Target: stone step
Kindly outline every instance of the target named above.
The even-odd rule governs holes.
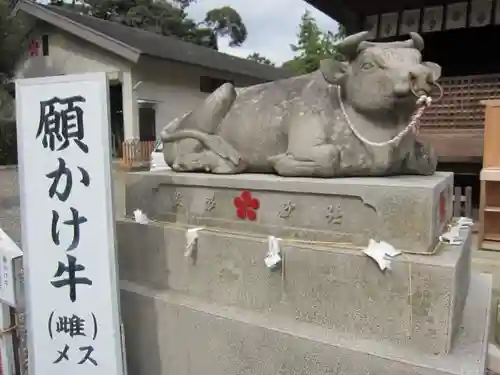
[[[484,375],[488,338],[488,331],[491,302],[491,275],[476,275],[472,277],[471,288],[464,313],[464,321],[457,336],[456,344],[450,354],[442,356],[424,354],[396,345],[354,337],[310,324],[298,322],[288,317],[279,317],[269,314],[213,304],[191,297],[170,292],[161,292],[129,282],[121,282],[121,303],[127,352],[128,370],[130,374],[181,375],[204,375],[208,374],[229,375],[294,375],[298,374],[323,375],[331,374],[346,375],[379,375],[396,374],[429,375]]]
[[[194,259],[186,258],[186,228],[158,223],[144,225],[125,220],[117,222],[118,258],[121,279],[155,289],[175,291],[221,305],[234,306],[271,315],[278,315],[370,339],[390,342],[435,354],[447,353],[460,323],[469,285],[470,271],[470,230],[463,230],[461,235],[464,242],[462,246],[443,245],[435,256],[403,254],[393,259],[391,271],[382,272],[374,261],[360,251],[347,248],[324,248],[301,243],[283,242],[281,247],[284,260],[281,269],[272,271],[265,266],[264,259],[267,252],[267,237],[206,230],[199,231],[198,247]]]
[[[223,175],[167,172],[157,173],[128,173],[126,180],[126,213],[131,216],[134,210],[139,209],[155,220],[230,229],[245,232],[252,232],[284,238],[299,238],[304,240],[346,242],[365,247],[370,239],[382,240],[403,251],[422,253],[432,252],[447,223],[452,218],[453,173],[439,172],[431,176],[399,176],[379,178],[339,178],[333,179],[309,178],[283,178],[272,175]]]

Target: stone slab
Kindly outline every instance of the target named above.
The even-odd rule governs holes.
[[[173,290],[214,303],[282,316],[366,338],[391,342],[432,353],[447,353],[451,347],[454,333],[458,330],[469,286],[471,230],[463,229],[460,235],[464,241],[462,246],[442,245],[436,255],[416,255],[404,254],[394,259],[390,272],[382,272],[374,261],[360,251],[347,248],[329,248],[290,242],[282,242],[283,263],[281,269],[272,271],[265,266],[264,259],[267,252],[267,237],[245,236],[207,230],[198,232],[198,247],[194,261],[184,256],[186,245],[186,228],[160,223],[144,225],[129,221],[118,221],[117,226],[119,267],[121,279],[159,290]]]
[[[158,172],[128,173],[126,181],[126,210],[128,215],[132,215],[135,209],[140,209],[154,220],[224,228],[244,232],[253,232],[285,238],[298,238],[307,240],[351,243],[362,246],[367,244],[369,239],[384,240],[400,250],[419,253],[432,252],[452,214],[453,173],[439,172],[431,176],[401,176],[378,178],[343,178],[333,179],[283,178],[272,175],[241,175],[185,174],[166,171]],[[250,196],[253,200],[254,208],[249,207],[238,213],[235,200]]]
[[[457,343],[450,354],[443,356],[423,354],[395,345],[383,344],[376,341],[349,338],[333,331],[309,324],[265,314],[214,305],[189,297],[169,292],[158,292],[126,282],[121,283],[121,300],[127,352],[128,372],[135,375],[205,375],[209,374],[226,375],[300,375],[304,374],[311,375],[385,375],[389,374],[408,375],[484,375],[491,302],[491,275],[474,275],[464,315],[464,322],[457,337]]]

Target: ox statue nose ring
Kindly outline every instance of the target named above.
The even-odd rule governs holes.
[[[435,81],[434,81],[430,84],[435,87],[439,90],[439,94],[437,98],[433,99],[435,98],[432,99],[434,103],[439,101],[443,98],[444,92],[443,88],[440,84]]]
[[[439,101],[443,98],[444,92],[444,91],[441,85],[438,83],[434,81],[428,83],[432,86],[430,87],[435,87],[439,90],[439,94],[436,98],[432,98],[432,100],[434,103]],[[420,98],[422,94],[420,94],[415,90],[415,86],[413,80],[412,83],[410,85],[410,89],[412,93],[415,97]],[[424,95],[427,96],[431,96],[429,95]]]

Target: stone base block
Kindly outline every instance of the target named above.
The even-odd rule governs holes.
[[[469,287],[471,233],[468,229],[462,231],[463,246],[442,245],[433,256],[403,254],[393,259],[391,271],[382,272],[374,261],[358,250],[346,248],[322,247],[283,241],[281,247],[283,258],[281,269],[272,271],[265,266],[264,259],[268,250],[266,237],[229,234],[208,229],[200,231],[197,249],[192,259],[184,256],[186,245],[186,228],[158,223],[145,225],[120,220],[117,224],[118,246],[118,259],[121,279],[154,289],[175,291],[216,304],[236,307],[313,324],[326,329],[332,329],[358,337],[390,342],[430,353],[446,353],[450,350],[454,333],[458,330]]]
[[[440,172],[430,176],[400,176],[380,178],[351,178],[329,179],[283,178],[272,175],[241,175],[185,174],[166,171],[154,173],[148,172],[127,174],[126,199],[127,214],[132,215],[135,209],[140,209],[154,220],[206,226],[271,235],[283,238],[297,238],[316,241],[344,242],[365,246],[370,239],[383,240],[403,251],[422,253],[432,252],[446,224],[452,217],[452,205],[453,173]]]
[[[474,275],[464,315],[464,320],[457,338],[457,342],[450,355],[438,356],[417,353],[399,346],[361,339],[353,340],[331,330],[286,318],[278,318],[272,315],[210,304],[193,298],[169,292],[157,292],[129,283],[122,283],[121,299],[129,373],[136,375],[205,375],[209,374],[226,375],[296,375],[300,374],[321,375],[333,374],[344,375],[385,375],[390,374],[435,375],[484,375],[491,301],[491,275]]]

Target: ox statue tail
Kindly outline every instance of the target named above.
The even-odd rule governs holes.
[[[235,165],[239,165],[241,158],[240,154],[229,144],[219,136],[213,134],[218,126],[227,114],[236,98],[236,91],[234,87],[231,83],[225,83],[216,90],[196,109],[180,118],[175,119],[162,130],[161,134],[161,138],[164,143],[169,143],[179,141],[185,139],[195,139],[202,143],[205,148],[212,151],[220,157],[229,160]]]
[[[174,120],[162,130],[162,138],[176,130],[185,129],[194,129],[209,134],[213,134],[218,126],[227,114],[236,98],[236,91],[234,87],[231,83],[225,83],[216,90],[209,96],[205,100],[199,107],[181,117]]]
[[[217,135],[208,134],[202,131],[191,129],[187,129],[174,132],[170,134],[166,134],[162,132],[162,141],[165,143],[169,143],[185,139],[195,139],[202,143],[205,148],[213,152],[222,158],[230,161],[236,166],[240,164],[241,158],[240,153],[221,137]]]

